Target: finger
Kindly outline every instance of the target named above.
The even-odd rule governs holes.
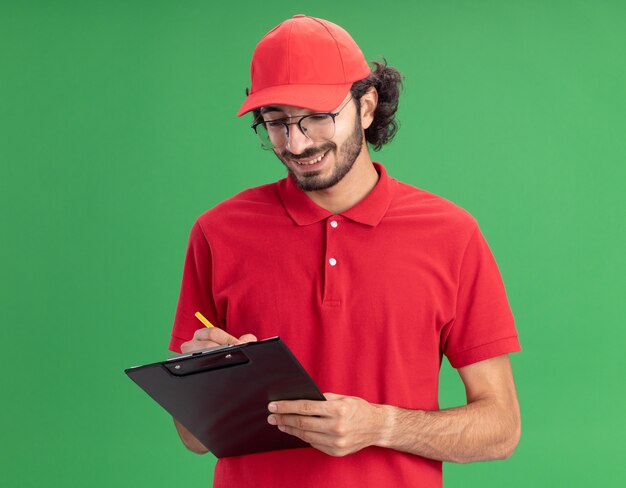
[[[326,434],[315,432],[305,431],[289,426],[279,426],[278,429],[285,433],[299,438],[305,442],[311,444],[315,444],[321,446],[331,447],[336,441],[334,438]]]
[[[267,420],[270,425],[285,426],[290,426],[302,431],[306,431],[324,433],[328,431],[329,427],[328,419],[322,417],[295,415],[289,415],[271,414]]]
[[[296,400],[294,401],[283,401],[271,402],[268,406],[268,410],[273,413],[284,414],[294,414],[311,416],[315,415],[322,416],[327,414],[326,401],[300,400]]]
[[[240,341],[239,340],[222,329],[215,327],[209,328],[205,327],[195,331],[194,336],[194,340],[201,341],[210,341],[215,343],[215,345],[236,344]]]
[[[323,395],[328,401],[337,400],[344,398],[344,395],[334,394],[336,393],[325,392],[327,393],[323,393]]]
[[[217,343],[212,341],[200,341],[193,339],[182,344],[181,345],[181,353],[187,353],[209,348],[221,345]]]
[[[257,342],[258,340],[256,336],[252,334],[245,334],[239,338],[239,340],[241,343],[250,342]]]

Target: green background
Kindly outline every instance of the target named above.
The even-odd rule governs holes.
[[[297,13],[326,18],[347,28],[370,61],[385,56],[406,78],[398,117],[402,126],[394,142],[372,157],[385,164],[392,176],[445,197],[470,211],[477,219],[501,268],[524,351],[511,356],[523,415],[523,435],[515,455],[506,461],[444,466],[445,486],[623,486],[625,477],[624,297],[626,106],[626,3],[621,1],[457,1],[241,2],[101,1],[0,1],[0,69],[1,335],[3,349],[0,484],[7,487],[210,486],[214,458],[189,454],[179,441],[168,416],[124,375],[123,368],[164,358],[178,295],[187,236],[197,215],[240,190],[284,177],[284,170],[272,154],[261,151],[249,128],[249,119],[235,117],[248,83],[250,57],[257,42],[272,26]],[[465,396],[459,377],[446,361],[442,371],[441,404],[445,407],[464,404]]]

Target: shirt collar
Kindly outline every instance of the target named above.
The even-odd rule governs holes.
[[[395,180],[389,177],[383,165],[374,161],[374,166],[379,175],[379,179],[376,185],[365,198],[349,209],[339,214],[344,217],[357,222],[374,227],[378,225],[384,216],[392,200],[395,188]],[[297,187],[293,178],[289,173],[288,177],[278,182],[278,189],[284,208],[295,223],[301,226],[313,224],[333,215],[331,212],[319,206]]]

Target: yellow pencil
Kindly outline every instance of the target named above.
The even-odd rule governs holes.
[[[198,310],[195,314],[195,315],[206,327],[210,328],[214,327],[209,320],[204,317]]]

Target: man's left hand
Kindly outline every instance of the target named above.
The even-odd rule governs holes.
[[[382,439],[387,423],[386,412],[384,406],[372,404],[358,397],[346,396],[330,393],[324,393],[326,401],[299,400],[293,401],[278,401],[270,403],[268,408],[271,413],[268,418],[268,422],[272,425],[276,425],[281,431],[295,436],[308,443],[313,447],[332,456],[343,456],[351,454],[371,445],[375,445]]]

